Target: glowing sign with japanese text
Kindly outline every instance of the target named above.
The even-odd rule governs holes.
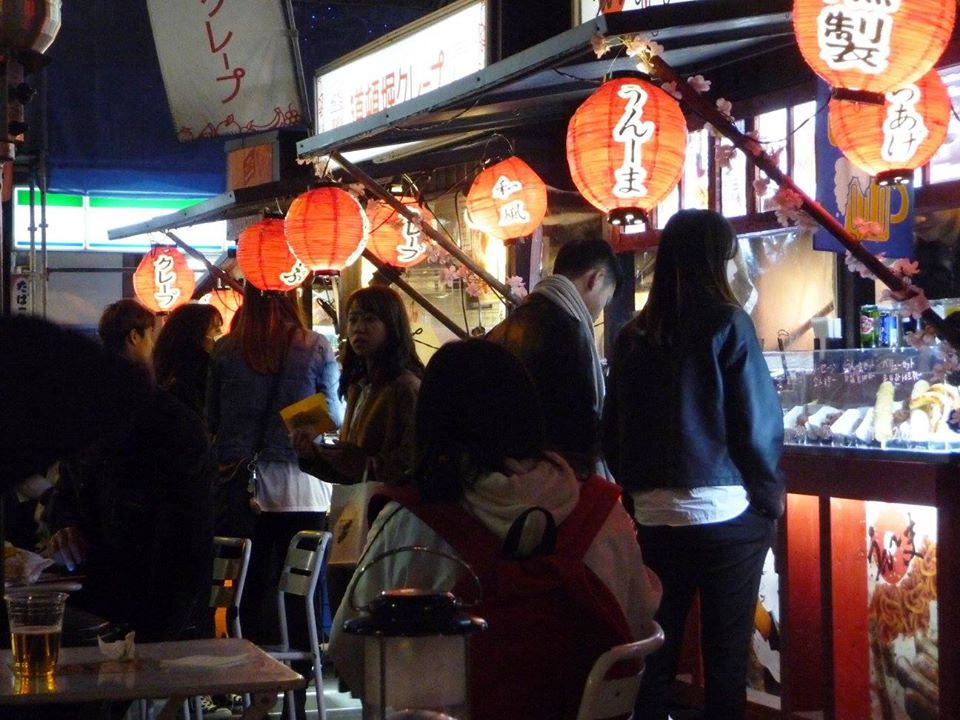
[[[915,107],[922,96],[919,89],[915,84],[910,84],[905,87],[886,94],[888,104],[886,116],[882,126],[884,139],[881,148],[881,157],[890,162],[907,162],[912,158],[929,132],[923,116]]]
[[[629,84],[621,87],[618,91],[618,96],[628,101],[623,113],[613,129],[614,141],[624,144],[624,157],[623,164],[613,172],[616,182],[612,190],[613,194],[620,198],[635,197],[645,197],[648,192],[645,184],[647,172],[642,163],[642,146],[656,133],[656,125],[648,120],[643,120],[643,109],[649,96],[640,85]]]
[[[485,2],[479,1],[446,16],[385,46],[368,51],[357,50],[357,57],[331,69],[318,71],[315,81],[316,109],[316,131],[320,133],[362,119],[478,71],[485,66],[486,46]]]
[[[834,70],[854,69],[869,74],[882,73],[887,69],[895,14],[900,10],[900,0],[824,0],[825,4],[818,16],[818,35],[821,58]]]
[[[300,123],[302,117],[288,32],[281,2],[258,0],[148,0],[147,4],[156,48],[178,139],[182,141],[234,134],[258,132]]]
[[[579,0],[579,22],[584,23],[603,13],[635,10],[655,6],[668,5],[675,5],[696,0]]]

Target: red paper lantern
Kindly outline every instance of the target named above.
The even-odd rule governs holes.
[[[425,223],[436,228],[436,219],[430,210],[419,204],[414,197],[402,197],[397,199],[404,205],[420,215],[420,223],[412,222],[389,205],[379,201],[368,203],[367,210],[370,226],[370,232],[367,248],[383,261],[398,267],[412,267],[426,259],[426,250],[430,242],[420,227]]]
[[[566,143],[567,158],[572,179],[585,199],[600,210],[607,212],[611,224],[633,226],[651,209],[665,199],[677,184],[682,171],[686,147],[686,123],[676,99],[648,81],[635,78],[620,78],[606,82],[578,108],[569,122]]]
[[[805,60],[815,72],[833,87],[882,93],[917,80],[932,68],[943,52],[951,36],[956,14],[956,4],[948,0],[891,0],[866,2],[859,0],[795,0],[793,17],[798,46]]]
[[[936,70],[929,72],[917,82],[886,93],[886,102],[881,105],[834,99],[829,102],[829,131],[834,143],[854,165],[877,178],[879,183],[909,180],[914,170],[929,161],[946,139],[951,110],[949,93]]]
[[[291,250],[309,269],[317,271],[338,271],[350,265],[358,259],[366,245],[369,229],[368,219],[358,201],[346,191],[334,186],[324,186],[307,191],[296,198],[288,210],[285,222],[285,234]]]
[[[242,294],[233,289],[234,288],[216,288],[200,298],[199,302],[205,304],[209,304],[215,307],[221,314],[223,321],[222,332],[227,335],[230,331],[233,318],[243,302],[243,298]]]
[[[168,246],[154,246],[142,259],[132,277],[134,292],[141,303],[154,312],[166,313],[189,301],[195,288],[195,275],[188,265],[185,257],[178,249]]]
[[[239,235],[236,260],[241,271],[249,282],[258,289],[265,291],[286,291],[298,286],[306,279],[310,271],[292,252],[287,242],[284,227],[284,219],[277,217],[268,217],[244,229]]]
[[[504,241],[529,235],[541,224],[547,210],[547,196],[545,184],[529,165],[519,158],[512,156],[482,171],[475,179],[467,196],[466,205],[472,223],[488,235]]]

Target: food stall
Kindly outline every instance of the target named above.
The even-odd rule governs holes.
[[[733,170],[717,165],[718,138],[697,129],[678,193],[664,205],[664,217],[678,207],[719,206],[746,235],[757,266],[741,268],[747,295],[753,295],[766,348],[785,346],[767,357],[782,400],[788,446],[784,463],[789,495],[771,574],[779,602],[766,610],[773,619],[764,639],[778,676],[754,710],[772,717],[889,718],[916,720],[931,710],[935,693],[940,717],[960,717],[960,690],[934,679],[956,677],[960,667],[960,626],[956,612],[960,583],[949,563],[935,563],[955,551],[960,505],[957,444],[940,424],[951,399],[932,355],[907,348],[812,351],[812,318],[839,315],[848,331],[842,345],[856,344],[850,332],[864,291],[832,256],[802,248],[807,238],[776,223],[772,205],[748,190],[757,170],[749,159],[740,156]],[[502,282],[508,266],[531,284],[565,227],[580,221],[612,240],[638,291],[606,310],[606,338],[641,304],[648,258],[662,219],[653,214],[649,232],[629,237],[600,223],[599,214],[570,199],[570,181],[561,149],[568,118],[606,75],[635,68],[636,62],[624,54],[596,58],[596,38],[647,33],[664,46],[663,59],[681,76],[707,75],[724,97],[739,104],[753,130],[785,107],[785,169],[792,174],[806,160],[795,107],[814,103],[815,81],[796,49],[788,0],[700,1],[695,9],[666,5],[597,16],[505,57],[486,57],[483,66],[432,90],[386,106],[368,103],[370,92],[336,100],[331,77],[322,95],[347,121],[319,124],[317,133],[296,143],[303,160],[320,160],[345,182],[359,183],[378,198],[393,176],[428,170],[430,190],[445,198],[455,243],[465,246],[472,234],[460,228],[458,207],[443,193],[460,185],[489,157],[493,133],[509,136],[512,151],[525,158],[547,183],[549,206],[543,228],[508,250],[500,268],[489,268]],[[247,216],[269,202],[285,203],[307,186],[303,178],[237,189],[179,214],[112,231],[110,238],[151,231],[167,231],[207,220]],[[917,206],[930,214],[955,204],[956,184],[924,186],[917,194]],[[430,267],[394,276],[429,300],[444,293]],[[815,275],[817,291],[798,303],[789,284]],[[497,293],[477,298],[478,328],[496,320],[478,313]],[[697,685],[696,657],[691,660],[692,686]],[[776,314],[764,309],[779,294]],[[438,342],[450,337],[431,327]],[[884,428],[875,428],[878,409]]]

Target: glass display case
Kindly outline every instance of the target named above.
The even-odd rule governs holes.
[[[941,354],[934,349],[892,348],[798,352],[770,352],[764,353],[782,405],[786,444],[941,453],[960,452],[960,392],[956,384],[960,375],[947,371]]]

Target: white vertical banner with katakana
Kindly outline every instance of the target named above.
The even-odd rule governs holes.
[[[175,128],[179,141],[269,130],[300,123],[302,114],[289,36],[281,0],[147,0],[154,39]]]

